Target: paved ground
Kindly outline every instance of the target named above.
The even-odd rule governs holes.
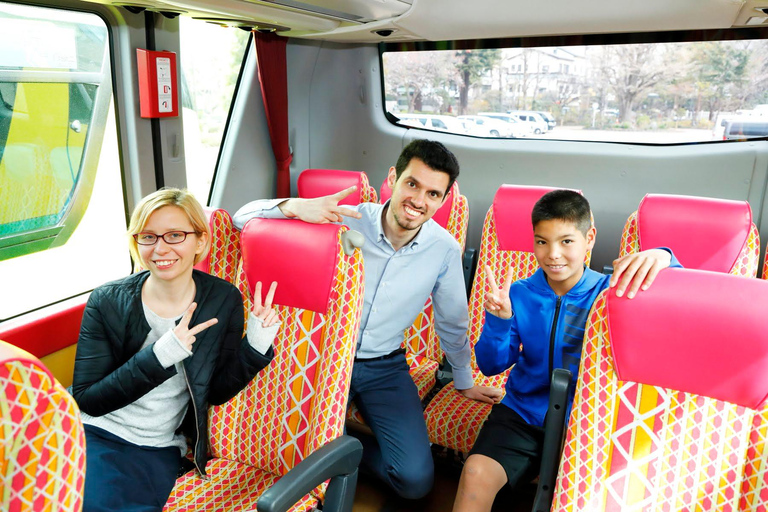
[[[538,135],[531,135],[530,138],[569,140],[578,140],[624,142],[668,144],[673,143],[710,141],[714,139],[712,131],[708,129],[693,129],[685,128],[662,130],[635,131],[631,130],[598,130],[588,129],[578,126],[556,126],[554,130],[546,134]]]

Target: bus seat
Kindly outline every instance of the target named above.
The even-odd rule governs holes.
[[[274,344],[274,359],[245,389],[224,405],[211,407],[209,421],[211,459],[205,468],[210,479],[203,479],[195,471],[187,473],[178,480],[166,506],[166,511],[215,510],[238,511],[255,509],[257,501],[259,511],[280,510],[280,502],[292,511],[310,510],[325,499],[322,510],[350,510],[362,448],[358,440],[342,435],[357,333],[360,320],[364,287],[362,253],[356,249],[350,257],[344,253],[341,238],[347,227],[334,224],[316,225],[295,221],[268,219],[251,219],[242,231],[242,270],[246,282],[245,289],[252,296],[257,280],[264,284],[264,295],[272,281],[278,281],[274,302],[282,323]]]
[[[195,265],[196,269],[206,272],[226,280],[231,283],[235,283],[240,259],[240,233],[234,226],[230,215],[225,209],[205,207],[204,210],[208,221],[211,234],[211,244],[210,249],[206,257]]]
[[[436,373],[443,359],[443,355],[434,326],[434,315],[431,296],[414,322],[404,333],[404,340],[402,346],[406,351],[406,358],[410,367],[409,372],[416,385],[420,397],[423,401],[430,391],[436,386]],[[463,251],[465,247],[469,216],[468,201],[466,197],[460,194],[458,182],[454,182],[443,205],[432,218],[450,233],[459,243]],[[355,423],[364,424],[364,421],[355,404],[351,401],[347,420]],[[391,198],[392,191],[385,179],[380,189],[382,204]]]
[[[633,300],[616,297],[614,289],[605,290],[596,300],[587,323],[580,371],[551,511],[556,512],[638,510],[738,510],[742,495],[742,481],[753,439],[749,428],[765,411],[768,388],[768,334],[765,328],[764,306],[768,301],[768,283],[756,279],[744,280],[726,274],[689,269],[668,269],[660,273],[651,288]],[[765,480],[765,456],[763,452],[762,480]],[[744,507],[753,511],[765,509]]]
[[[647,194],[641,202],[637,210],[628,218],[622,235],[620,257],[654,247],[670,247],[684,268],[728,273],[748,277],[756,277],[759,264],[759,254],[760,246],[758,230],[752,220],[752,212],[748,202],[689,196],[654,194]]]
[[[509,270],[514,272],[513,282],[530,276],[539,268],[533,253],[533,230],[531,224],[531,212],[534,204],[542,196],[556,188],[531,186],[502,185],[498,190],[485,218],[478,258],[477,269],[469,302],[469,329],[468,336],[472,352],[471,364],[475,384],[503,388],[509,372],[490,377],[484,376],[477,366],[473,349],[481,334],[485,318],[484,297],[488,289],[486,281],[486,264],[494,271],[497,282],[503,282]],[[436,394],[425,410],[430,442],[465,453],[470,450],[484,421],[490,412],[491,405],[469,399],[454,390],[453,383],[449,383]],[[585,263],[589,264],[589,253]]]
[[[297,181],[298,197],[303,198],[315,198],[333,194],[352,186],[357,186],[357,191],[340,201],[339,205],[355,205],[365,202],[377,202],[377,196],[375,188],[370,185],[367,175],[363,172],[327,169],[306,169],[299,176]]]
[[[0,340],[0,431],[0,490],[0,510],[9,511],[53,510],[79,512],[82,507],[85,467],[85,438],[78,408],[74,400],[42,364],[32,354]]]

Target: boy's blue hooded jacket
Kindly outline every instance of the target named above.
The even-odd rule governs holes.
[[[529,278],[513,283],[509,292],[513,316],[509,319],[502,319],[487,312],[483,331],[474,349],[479,368],[486,375],[494,375],[504,371],[514,364],[506,384],[506,394],[501,403],[511,408],[531,425],[542,426],[548,407],[551,375],[554,368],[564,368],[573,372],[568,400],[569,414],[574,395],[587,319],[591,308],[599,293],[609,286],[610,277],[586,268],[577,284],[564,296],[558,297],[549,285],[544,271],[539,269]],[[672,254],[671,267],[681,266]]]

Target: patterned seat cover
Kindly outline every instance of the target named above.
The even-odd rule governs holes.
[[[630,215],[623,230],[619,257],[652,248],[662,246],[671,248],[683,267],[727,273],[747,277],[756,277],[759,264],[760,243],[758,229],[752,221],[752,210],[747,202],[698,197],[655,194],[647,194],[636,211]]]
[[[48,511],[77,512],[81,511],[85,471],[85,438],[78,408],[74,400],[33,355],[0,340],[0,511]]]
[[[725,274],[681,269],[668,269],[660,273],[650,290],[632,300],[617,298],[612,290],[605,290],[596,301],[588,319],[578,382],[552,508],[553,512],[646,510],[651,511],[766,511],[768,492],[766,484],[766,409],[768,341],[762,321],[763,305],[768,299],[768,288],[763,281],[738,279]],[[749,296],[749,301],[737,300]]]
[[[312,452],[341,435],[343,430],[356,335],[359,325],[363,294],[362,254],[358,249],[349,257],[342,250],[341,237],[347,227],[335,225],[312,225],[297,221],[252,219],[242,232],[243,255],[238,284],[245,294],[249,308],[255,282],[279,281],[275,302],[282,323],[274,345],[275,359],[242,391],[227,403],[209,410],[209,433],[212,458],[205,468],[210,478],[203,480],[195,470],[178,479],[165,510],[223,510],[235,512],[255,509],[256,500],[263,491]],[[323,500],[324,485],[304,497],[291,510],[299,511],[310,510]]]

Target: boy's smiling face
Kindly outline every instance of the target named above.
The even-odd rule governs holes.
[[[575,223],[556,219],[539,221],[534,228],[534,254],[538,263],[545,273],[549,284],[555,293],[561,296],[566,294],[571,288],[577,284],[583,274],[585,258],[588,251],[594,247],[596,231],[594,226],[588,230],[586,236],[580,231]]]

